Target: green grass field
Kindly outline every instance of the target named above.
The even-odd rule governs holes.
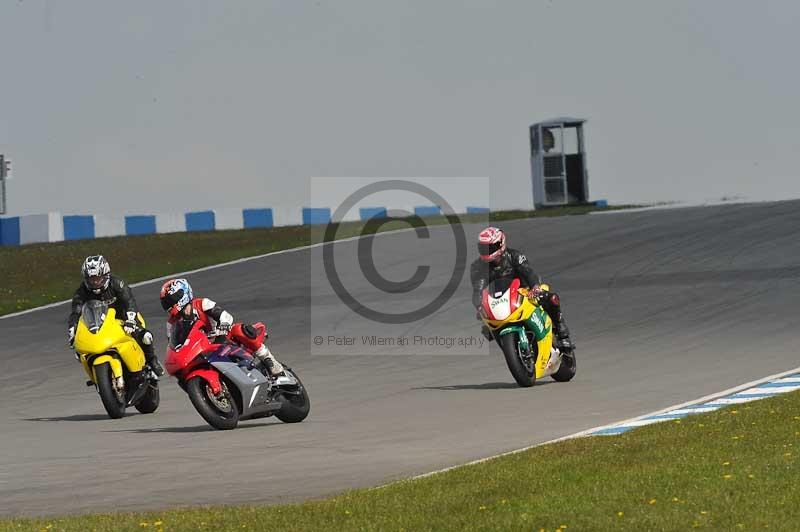
[[[0,315],[6,314],[70,298],[80,281],[80,268],[85,256],[102,253],[109,259],[113,271],[131,283],[245,257],[302,246],[322,241],[324,226],[292,226],[266,229],[237,230],[196,233],[177,233],[130,237],[121,237],[9,247],[0,247]],[[530,211],[509,211],[493,213],[489,215],[466,215],[459,217],[462,222],[501,221],[522,218],[584,214],[592,211],[625,208],[625,206],[599,208],[591,206],[580,206]],[[364,224],[359,222],[340,224],[336,238],[342,238],[374,232],[376,228],[369,229],[364,233]],[[393,221],[376,229],[383,231],[409,227],[409,222]],[[424,218],[425,223],[438,225],[448,221],[445,216]]]
[[[767,530],[800,531],[800,461],[800,393],[795,393],[637,429],[617,436],[582,438],[555,443],[416,480],[400,482],[382,488],[349,492],[329,499],[292,505],[193,508],[134,514],[112,514],[49,519],[0,521],[0,530],[86,530],[109,531],[138,530],[296,530],[343,531],[347,530],[430,531],[490,530],[503,531],[606,531]]]

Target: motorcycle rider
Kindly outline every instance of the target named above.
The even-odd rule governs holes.
[[[225,335],[230,332],[234,322],[233,316],[210,299],[206,298],[194,298],[192,288],[186,279],[172,279],[165,282],[162,286],[160,296],[162,307],[168,314],[167,332],[170,337],[172,328],[179,320],[201,320],[203,329],[208,335],[216,332],[221,335]],[[284,369],[282,365],[272,354],[266,345],[263,343],[253,354],[259,365],[264,366],[274,378],[284,374]],[[242,327],[246,335],[253,329],[250,325]]]
[[[82,282],[73,295],[70,314],[67,321],[68,329],[68,342],[71,349],[74,345],[76,327],[80,317],[83,305],[89,300],[100,300],[107,304],[114,309],[118,317],[125,320],[123,327],[125,333],[134,338],[144,352],[146,361],[155,374],[159,376],[164,375],[164,370],[155,354],[152,333],[147,329],[139,313],[137,303],[129,286],[120,278],[112,274],[108,261],[101,255],[92,255],[85,259],[82,266]]]
[[[491,282],[498,278],[513,277],[520,279],[521,285],[529,289],[529,297],[537,299],[552,320],[556,339],[562,352],[571,352],[575,348],[561,310],[559,297],[556,293],[543,290],[540,285],[542,280],[534,271],[524,254],[517,250],[506,247],[506,238],[503,231],[495,227],[488,227],[480,232],[478,239],[479,258],[471,264],[470,275],[473,288],[472,303],[480,309],[482,290]],[[484,324],[481,331],[487,339],[492,340],[492,334]]]

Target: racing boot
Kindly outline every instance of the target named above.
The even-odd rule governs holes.
[[[570,336],[570,332],[563,317],[563,314],[559,313],[558,318],[558,322],[554,323],[555,329],[555,335],[558,341],[558,346],[561,351],[566,353],[570,353],[575,349],[575,345]]]
[[[148,331],[143,334],[140,343],[145,355],[146,362],[153,372],[159,377],[163,376],[165,372],[161,364],[154,351],[153,340],[152,334]]]
[[[260,366],[265,367],[271,376],[278,377],[284,374],[284,367],[272,354],[265,344],[262,344],[260,348],[255,352],[253,354],[254,358],[258,361]]]

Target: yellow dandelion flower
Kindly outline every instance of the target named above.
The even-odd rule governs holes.
[[[727,480],[728,479],[732,478],[732,475],[728,474],[724,475],[723,474],[723,478]]]
[[[650,506],[651,505],[652,505],[656,504],[657,500],[654,498],[649,501]]]
[[[730,462],[726,461],[722,463],[723,466],[727,466],[730,465]]]
[[[624,512],[620,511],[617,514],[617,516],[621,518],[622,517],[624,516]]]

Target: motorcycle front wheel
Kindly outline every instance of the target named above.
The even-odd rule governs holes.
[[[114,419],[118,419],[123,417],[125,413],[125,389],[118,390],[115,384],[113,375],[109,363],[104,363],[94,367],[95,376],[99,394],[103,405],[110,418]]]
[[[186,390],[191,402],[197,411],[209,425],[218,430],[230,430],[238,427],[239,413],[236,403],[227,387],[223,383],[223,390],[219,395],[215,395],[204,378],[195,377],[186,382]]]
[[[532,355],[526,362],[519,344],[519,339],[516,333],[509,333],[499,337],[499,343],[502,350],[508,367],[517,384],[522,387],[530,387],[534,385],[536,380],[534,364]]]

